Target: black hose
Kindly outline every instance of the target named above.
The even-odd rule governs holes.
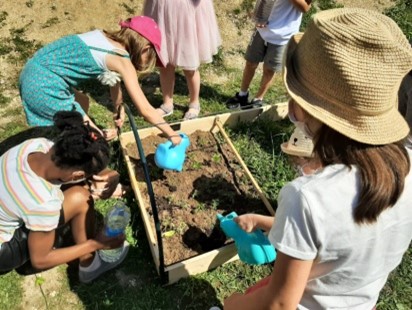
[[[168,282],[167,276],[165,272],[164,257],[162,240],[162,236],[159,218],[156,203],[153,189],[150,177],[149,169],[144,152],[142,145],[141,140],[138,133],[136,124],[129,108],[124,102],[123,104],[126,112],[136,141],[139,154],[142,164],[144,171],[145,180],[147,185],[150,202],[152,210],[158,244],[159,258],[159,272],[162,284],[167,284]]]

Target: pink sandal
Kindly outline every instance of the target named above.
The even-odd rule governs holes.
[[[172,115],[174,110],[173,103],[170,107],[170,105],[161,104],[159,108],[156,109],[162,117],[166,117]]]

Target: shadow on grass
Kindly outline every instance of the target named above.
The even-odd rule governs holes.
[[[56,132],[53,130],[53,126],[40,126],[38,127],[33,127],[22,131],[18,133],[7,138],[0,142],[0,157],[4,153],[9,149],[29,139],[41,137],[45,137],[51,139],[56,136]]]

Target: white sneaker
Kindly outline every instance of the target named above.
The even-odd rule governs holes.
[[[111,263],[101,260],[98,253],[96,252],[92,263],[90,266],[95,265],[99,266],[90,272],[85,268],[79,267],[79,281],[82,283],[90,283],[104,273],[116,267],[123,262],[127,255],[129,249],[129,245],[126,240],[122,249],[122,253],[117,261]]]

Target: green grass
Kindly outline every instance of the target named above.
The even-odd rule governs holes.
[[[12,309],[14,305],[19,305],[22,299],[22,293],[20,285],[22,278],[21,276],[14,272],[4,275],[0,276],[0,309]]]

